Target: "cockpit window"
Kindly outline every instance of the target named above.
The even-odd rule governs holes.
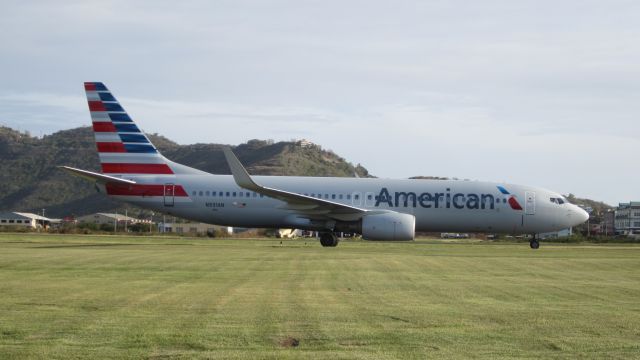
[[[550,202],[555,203],[561,205],[565,203],[567,201],[560,197],[558,198],[552,197],[551,199],[550,197]]]

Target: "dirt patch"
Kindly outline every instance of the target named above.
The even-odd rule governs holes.
[[[563,349],[560,346],[550,341],[547,341],[545,344],[546,347],[552,350],[556,351],[560,351]]]
[[[401,318],[396,316],[392,316],[391,315],[387,316],[387,317],[393,320],[402,322],[406,323],[410,323],[410,321],[406,319]]]
[[[290,348],[299,346],[300,341],[297,339],[292,337],[288,337],[279,341],[279,345],[284,348]]]

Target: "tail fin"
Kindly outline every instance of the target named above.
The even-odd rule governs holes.
[[[92,120],[95,139],[103,173],[108,174],[174,174],[174,169],[170,166],[171,162],[162,156],[148,138],[137,126],[103,83],[99,82],[85,82],[84,85]]]

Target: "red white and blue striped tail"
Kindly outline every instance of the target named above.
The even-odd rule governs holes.
[[[175,169],[171,168],[172,163],[162,156],[148,138],[137,126],[104,84],[100,82],[85,82],[84,85],[91,115],[97,148],[103,173],[108,174],[145,174],[168,175],[174,174]]]

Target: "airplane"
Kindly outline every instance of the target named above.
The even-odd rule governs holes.
[[[322,247],[336,247],[338,242],[337,232],[359,233],[364,240],[395,241],[413,241],[417,232],[476,232],[532,235],[529,246],[536,250],[539,246],[537,234],[565,229],[586,222],[589,214],[558,193],[537,187],[489,182],[449,180],[357,178],[281,176],[251,176],[229,147],[224,147],[223,151],[232,175],[212,174],[171,161],[163,156],[140,129],[104,84],[100,82],[85,82],[85,87],[102,173],[61,166],[66,171],[94,182],[97,190],[114,199],[159,212],[205,223],[227,226],[257,228],[294,228],[318,232]]]

